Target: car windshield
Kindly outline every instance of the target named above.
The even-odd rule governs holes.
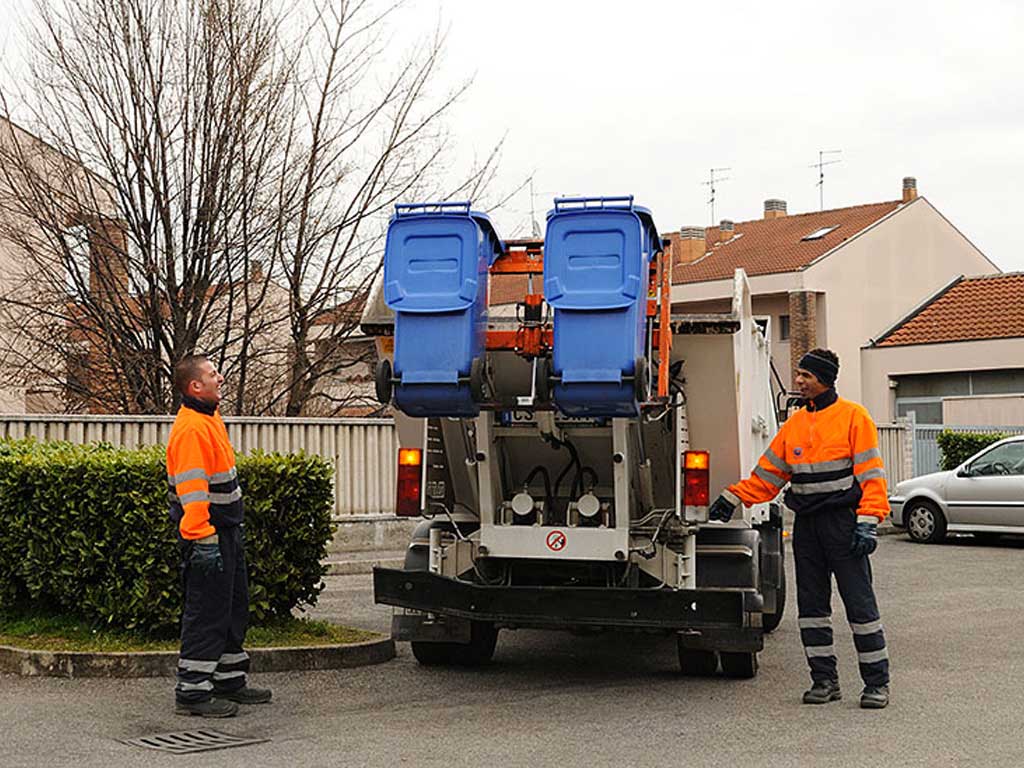
[[[998,446],[979,457],[970,464],[969,470],[972,475],[1024,475],[1024,441],[1015,441]]]

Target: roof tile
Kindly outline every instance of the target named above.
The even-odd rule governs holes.
[[[880,347],[1019,337],[1024,337],[1024,273],[1006,273],[960,280],[903,321],[876,343]]]
[[[737,268],[742,268],[751,276],[797,271],[900,207],[900,200],[829,210],[735,223],[734,236],[725,243],[719,242],[720,233],[718,226],[706,230],[707,255],[690,265],[676,266],[673,271],[674,284],[694,283],[731,278]],[[822,237],[812,240],[802,240],[807,236],[825,227],[835,227]],[[677,232],[668,236],[674,243],[679,237]]]
[[[719,227],[706,229],[707,254],[694,264],[674,267],[673,280],[675,284],[694,283],[731,278],[737,268],[742,268],[751,276],[797,271],[900,207],[902,203],[898,200],[822,211],[735,223],[734,237],[725,243],[719,242]],[[521,299],[526,291],[526,277],[500,274],[491,278],[491,305],[511,303]],[[825,227],[835,227],[822,237],[814,240],[803,240],[807,236]],[[680,237],[677,231],[665,236],[674,242]]]

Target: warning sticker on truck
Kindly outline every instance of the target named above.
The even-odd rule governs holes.
[[[557,530],[548,534],[546,538],[546,544],[549,549],[554,552],[559,552],[563,550],[567,543],[567,538],[564,532]]]

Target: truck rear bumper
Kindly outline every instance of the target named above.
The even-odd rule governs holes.
[[[589,626],[611,629],[659,630],[682,632],[686,646],[725,649],[761,650],[764,636],[760,625],[761,597],[751,590],[731,589],[696,590],[530,586],[485,586],[462,581],[428,572],[375,568],[373,573],[375,601],[382,604],[460,619],[493,622],[502,626],[561,629]],[[397,639],[419,639],[410,636]]]

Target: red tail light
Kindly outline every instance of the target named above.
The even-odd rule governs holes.
[[[397,516],[408,517],[420,516],[421,512],[420,500],[421,494],[422,464],[422,451],[418,449],[400,449],[398,459],[396,511]]]
[[[710,468],[709,453],[705,451],[687,451],[685,455],[683,485],[684,483],[684,498],[683,502],[685,506],[707,506],[709,502],[709,482]]]

